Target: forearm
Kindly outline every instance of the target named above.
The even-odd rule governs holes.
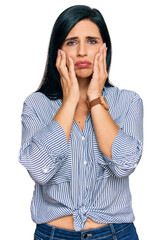
[[[114,121],[111,117],[110,113],[106,110],[99,104],[91,108],[91,115],[94,127],[98,145],[100,149],[104,154],[110,158],[111,158],[111,147],[114,140],[120,128]]]
[[[53,119],[54,120],[59,123],[64,130],[66,135],[67,141],[68,142],[69,142],[71,130],[73,122],[76,106],[76,105],[69,102],[65,102],[65,104],[64,102],[58,111]]]

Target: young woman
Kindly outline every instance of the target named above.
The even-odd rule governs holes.
[[[127,90],[120,90],[109,83],[108,75],[111,59],[111,42],[105,22],[100,12],[83,5],[69,7],[59,16],[54,25],[51,36],[46,67],[43,79],[38,91],[31,94],[24,102],[22,117],[22,143],[19,160],[26,168],[35,183],[35,188],[31,205],[32,220],[37,224],[34,239],[50,240],[59,239],[97,239],[108,240],[123,239],[137,240],[138,238],[134,224],[134,216],[131,204],[131,195],[129,187],[129,176],[135,169],[142,155],[143,123],[143,107],[141,98],[135,92]]]

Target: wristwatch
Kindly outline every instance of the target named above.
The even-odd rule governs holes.
[[[109,110],[109,106],[107,101],[105,97],[103,96],[101,96],[91,101],[87,101],[87,103],[89,111],[90,111],[92,107],[98,104],[100,104],[107,110]]]

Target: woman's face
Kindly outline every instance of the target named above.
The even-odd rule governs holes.
[[[67,36],[61,48],[66,54],[67,58],[70,56],[73,60],[75,69],[76,76],[79,78],[87,78],[91,76],[93,72],[93,66],[95,57],[103,43],[101,35],[97,26],[97,25],[89,20],[82,20],[76,24],[71,30]]]

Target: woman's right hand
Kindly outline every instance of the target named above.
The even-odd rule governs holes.
[[[56,66],[58,71],[60,75],[60,80],[62,88],[63,94],[63,103],[68,102],[72,103],[77,105],[77,104],[79,100],[80,94],[78,82],[75,73],[74,68],[74,64],[72,58],[69,57],[67,61],[65,52],[59,49],[58,51],[58,55],[56,61]]]

